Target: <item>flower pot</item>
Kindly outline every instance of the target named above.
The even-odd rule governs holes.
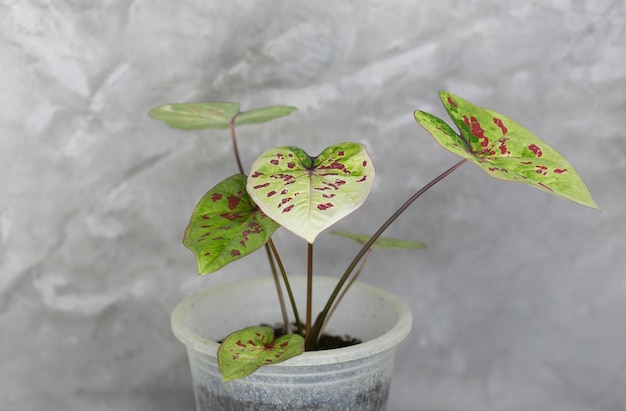
[[[396,297],[378,288],[356,282],[347,294],[325,329],[331,334],[348,335],[361,339],[362,343],[349,347],[324,351],[309,352],[281,363],[263,367],[251,375],[242,379],[223,382],[217,366],[217,342],[236,330],[255,325],[281,323],[281,316],[273,279],[267,278],[218,285],[186,298],[172,312],[172,329],[177,338],[187,346],[198,411],[329,410],[384,410],[387,402],[396,346],[410,333],[411,315],[406,305]],[[321,310],[338,279],[315,277],[314,282],[314,314]],[[305,304],[306,278],[293,277],[291,283],[297,302]]]

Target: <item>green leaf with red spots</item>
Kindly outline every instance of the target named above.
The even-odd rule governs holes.
[[[554,149],[516,122],[497,112],[477,106],[449,92],[441,91],[440,97],[449,115],[460,131],[460,136],[442,120],[428,113],[416,110],[415,118],[435,139],[443,148],[476,164],[491,176],[502,180],[522,182],[591,208],[598,209],[585,184],[571,164]]]
[[[252,202],[246,191],[246,177],[238,174],[222,181],[204,195],[194,210],[184,236],[184,245],[197,255],[198,273],[203,275],[214,272],[231,262],[239,259],[255,251],[266,243],[279,225],[266,216]]]
[[[153,109],[148,113],[151,117],[165,122],[172,127],[186,130],[211,129],[224,129],[229,128],[230,122],[234,117],[236,125],[253,124],[266,122],[280,117],[287,116],[296,109],[290,106],[271,106],[259,108],[244,112],[239,111],[240,107],[238,103],[226,102],[212,102],[210,103],[196,103],[166,104]]]
[[[426,248],[425,243],[385,237],[379,237],[374,243],[371,248],[374,250],[391,249],[419,249]],[[358,234],[342,231],[332,231],[331,234],[350,239],[360,244],[365,244],[370,240],[371,236],[369,235]]]
[[[275,338],[273,328],[264,326],[255,326],[234,332],[224,339],[217,352],[218,360],[218,366],[222,374],[223,381],[241,378],[248,376],[263,366],[278,363],[299,355],[304,352],[304,338],[296,334],[290,334]]]
[[[369,194],[373,184],[375,173],[372,161],[364,146],[357,143],[342,143],[327,148],[318,156],[312,157],[299,148],[290,146],[271,149],[262,154],[253,164],[247,184],[248,192],[255,203],[272,219],[312,244],[319,233],[361,206]]]

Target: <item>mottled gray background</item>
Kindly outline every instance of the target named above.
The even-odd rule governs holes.
[[[269,104],[294,104],[299,112],[270,124],[239,129],[243,160],[247,165],[263,150],[275,145],[298,144],[314,155],[332,143],[352,139],[366,144],[377,164],[378,180],[369,202],[337,227],[368,232],[417,188],[457,161],[413,122],[412,110],[423,109],[444,116],[436,92],[443,88],[512,117],[560,150],[580,172],[602,210],[602,214],[522,185],[491,180],[474,165],[467,165],[422,198],[388,234],[428,242],[426,251],[376,255],[362,279],[392,291],[413,306],[414,330],[400,348],[390,410],[529,411],[626,411],[626,189],[626,12],[623,0],[560,0],[524,2],[451,0],[395,1],[294,1],[0,0],[0,410],[193,410],[193,399],[184,348],[169,332],[169,312],[184,295],[224,281],[267,275],[263,252],[203,279],[195,274],[195,258],[181,244],[182,233],[195,203],[214,183],[235,172],[226,132],[179,132],[146,117],[150,107],[169,102],[233,100],[248,108]],[[337,276],[357,247],[323,233],[317,247],[316,270]],[[302,274],[305,244],[283,230],[275,236],[290,272]]]

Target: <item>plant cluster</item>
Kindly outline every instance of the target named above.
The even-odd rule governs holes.
[[[373,248],[422,248],[422,243],[383,238],[382,234],[418,197],[466,162],[472,162],[492,177],[503,180],[521,182],[594,209],[598,208],[584,183],[571,164],[549,145],[512,120],[497,112],[477,106],[449,92],[440,91],[440,99],[459,133],[441,119],[422,111],[414,112],[415,120],[428,131],[443,148],[463,158],[414,194],[370,236],[341,232],[335,233],[362,243],[362,247],[339,279],[323,310],[314,319],[311,305],[313,277],[313,245],[319,234],[361,206],[369,195],[375,178],[374,164],[364,145],[353,142],[344,142],[328,147],[316,156],[311,156],[299,147],[287,146],[272,148],[261,154],[246,173],[241,163],[235,130],[240,125],[262,123],[291,114],[296,108],[288,106],[270,106],[242,112],[238,103],[196,103],[163,105],[152,110],[149,115],[179,129],[193,130],[214,128],[229,130],[238,173],[218,183],[203,196],[193,212],[184,236],[184,244],[195,254],[200,275],[211,273],[265,246],[270,269],[274,277],[286,334],[276,338],[271,327],[253,326],[232,333],[222,343],[218,352],[218,362],[224,380],[246,377],[262,366],[287,360],[307,350],[315,350],[328,318],[352,283],[360,274]],[[289,282],[289,278],[271,236],[281,225],[308,242],[307,299],[305,316],[301,319]],[[280,282],[285,286],[294,319],[292,328]]]

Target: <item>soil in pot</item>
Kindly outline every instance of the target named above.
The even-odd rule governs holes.
[[[318,342],[317,351],[326,350],[346,347],[358,344],[362,342],[361,340],[347,335],[342,336],[334,335],[322,334]],[[277,338],[285,334],[285,330],[283,324],[277,324],[273,326],[274,332],[275,337]],[[296,324],[294,323],[291,325],[296,329]]]
[[[327,350],[347,347],[359,344],[363,341],[348,335],[340,336],[336,335],[322,334],[318,342],[317,351]],[[285,327],[281,324],[277,324],[273,326],[275,339],[285,335]],[[267,324],[260,324],[260,326],[271,326]],[[224,339],[216,341],[220,344]],[[294,329],[296,328],[295,322],[293,325]]]

